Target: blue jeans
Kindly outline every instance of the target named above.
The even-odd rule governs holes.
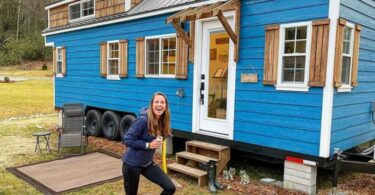
[[[126,194],[127,195],[137,195],[140,175],[141,174],[149,180],[163,188],[161,195],[172,195],[175,193],[176,189],[173,183],[169,177],[161,170],[159,166],[152,163],[150,165],[144,166],[132,166],[125,163],[123,163],[122,171],[124,180],[124,187]]]

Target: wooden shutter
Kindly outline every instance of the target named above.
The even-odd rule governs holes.
[[[126,40],[121,40],[120,42],[119,40],[120,56],[120,72],[119,76],[122,77],[127,77],[128,71],[127,72],[128,66],[128,41]]]
[[[358,71],[359,53],[360,35],[361,30],[361,26],[360,25],[356,25],[354,35],[353,51],[352,66],[351,83],[352,86],[358,86],[358,82],[357,77]]]
[[[188,71],[187,72],[188,64],[188,46],[185,42],[181,36],[177,36],[177,51],[176,58],[177,56],[176,73],[176,78],[181,79],[187,79],[187,75]]]
[[[338,21],[336,36],[336,44],[335,55],[334,74],[334,86],[336,87],[340,87],[342,84],[341,80],[342,68],[342,58],[343,48],[344,30],[346,25],[346,21],[340,18]]]
[[[191,21],[190,24],[190,33],[191,47],[189,49],[189,62],[193,64],[194,62],[194,44],[195,40],[194,42],[195,38],[195,21]]]
[[[327,62],[328,53],[329,31],[329,23],[330,23],[329,19],[313,21],[312,26],[312,35],[311,48],[310,59],[309,82],[309,86],[318,87],[325,87],[326,76]]]
[[[107,76],[107,44],[106,42],[102,42],[100,45],[100,75],[103,77]]]
[[[62,71],[61,73],[64,77],[66,74],[66,48],[64,47],[61,48],[62,60]]]
[[[145,40],[142,36],[142,38],[137,38],[136,41],[136,77],[140,78],[144,77],[145,73]]]
[[[52,54],[53,60],[52,64],[53,62],[53,74],[56,75],[57,69],[57,58],[56,49],[54,46],[52,49]]]
[[[264,86],[265,85],[275,85],[277,80],[277,69],[278,65],[279,47],[279,25],[270,25],[266,27],[265,43],[264,60],[263,81]]]

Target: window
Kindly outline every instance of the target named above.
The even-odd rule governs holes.
[[[347,26],[344,29],[343,49],[342,58],[342,64],[341,81],[343,86],[350,86],[351,76],[352,63],[353,53],[353,34],[354,28]]]
[[[280,50],[278,70],[277,89],[282,90],[307,91],[308,89],[309,58],[311,33],[311,22],[306,22],[302,23],[281,25],[281,31]]]
[[[119,65],[120,57],[119,46],[119,42],[117,41],[112,41],[108,42],[108,63],[107,61],[108,67],[107,71],[109,77],[118,77],[119,75]]]
[[[86,0],[82,1],[69,5],[69,18],[70,20],[74,20],[81,19],[89,17],[94,16],[94,0]]]
[[[56,48],[56,73],[57,75],[61,75],[62,73],[62,49],[63,48],[60,47]]]
[[[176,35],[168,35],[160,37],[152,37],[146,38],[146,76],[157,76],[170,77],[174,77],[176,72],[176,51],[177,53],[176,44]]]

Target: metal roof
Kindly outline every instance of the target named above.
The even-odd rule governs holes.
[[[143,0],[143,1],[139,3],[139,4],[129,11],[129,14],[133,14],[146,12],[148,11],[157,10],[178,5],[187,3],[192,2],[197,2],[200,0]]]
[[[67,25],[60,26],[51,28],[48,28],[42,31],[42,33],[47,33],[62,30],[88,25],[99,23],[132,16],[151,12],[156,11],[172,8],[195,3],[208,1],[210,0],[143,0],[134,7],[128,11],[126,12],[108,16],[81,21],[67,24]],[[61,0],[59,0],[55,2],[59,2]]]

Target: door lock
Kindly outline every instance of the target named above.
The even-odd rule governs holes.
[[[205,83],[203,82],[201,82],[200,89],[200,104],[203,105],[204,103],[204,93]]]

